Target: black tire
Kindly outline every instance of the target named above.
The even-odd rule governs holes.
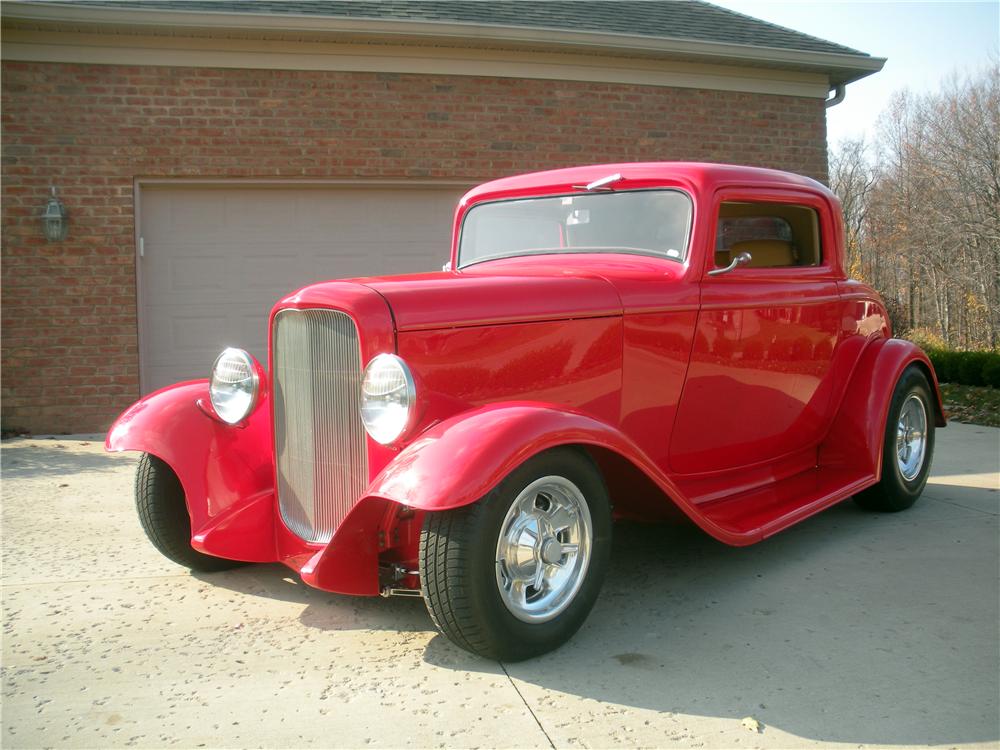
[[[602,476],[590,457],[581,450],[566,447],[536,455],[518,467],[477,503],[462,508],[426,514],[420,538],[420,570],[421,588],[428,611],[437,628],[461,648],[485,657],[509,662],[531,658],[559,647],[580,628],[596,601],[609,562],[611,543],[611,507]],[[554,477],[567,480],[577,487],[589,511],[592,533],[589,564],[580,574],[582,581],[574,595],[568,595],[561,611],[545,622],[527,622],[515,616],[503,601],[498,580],[497,547],[503,525],[518,496],[536,480]]]
[[[159,552],[172,561],[196,571],[206,572],[219,571],[247,564],[204,554],[190,547],[191,527],[183,489],[177,476],[165,462],[154,456],[144,453],[139,460],[135,482],[136,508],[141,526],[149,539]]]
[[[910,366],[903,374],[896,385],[888,413],[883,445],[882,476],[879,482],[854,497],[855,502],[864,509],[881,512],[897,512],[910,508],[920,496],[927,482],[934,450],[936,405],[927,378],[917,366]],[[925,431],[925,444],[922,464],[916,474],[910,480],[904,476],[897,459],[897,427],[904,406],[913,397],[919,399],[923,407],[926,424]]]

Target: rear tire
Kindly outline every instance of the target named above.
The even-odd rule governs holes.
[[[492,659],[517,662],[558,648],[580,628],[596,601],[610,558],[611,514],[607,491],[598,469],[584,452],[571,448],[559,448],[534,456],[517,468],[476,504],[426,515],[420,539],[420,575],[422,594],[434,624],[451,640],[465,650]]]
[[[242,562],[206,555],[190,547],[191,527],[183,489],[177,476],[165,461],[144,452],[139,461],[135,482],[136,508],[141,526],[152,544],[167,558],[194,571],[208,572],[225,570],[247,564]]]
[[[935,432],[934,418],[935,404],[927,378],[917,366],[910,366],[902,375],[896,386],[888,413],[883,445],[882,476],[879,482],[853,497],[856,503],[867,510],[883,512],[899,512],[912,506],[920,496],[927,482],[934,448]]]

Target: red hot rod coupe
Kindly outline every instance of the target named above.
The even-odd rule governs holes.
[[[120,416],[107,437],[107,450],[142,452],[135,486],[140,521],[154,545],[169,558],[193,569],[216,570],[243,562],[281,561],[314,587],[347,595],[422,595],[435,625],[461,647],[488,657],[520,660],[560,646],[579,628],[595,601],[608,564],[613,516],[655,520],[680,511],[710,535],[730,545],[750,545],[851,496],[866,509],[898,512],[914,503],[927,481],[936,428],[945,425],[935,374],[925,354],[909,342],[892,338],[885,307],[873,289],[845,277],[843,227],[837,198],[812,179],[770,170],[708,164],[650,163],[588,166],[499,179],[469,191],[456,210],[450,263],[443,272],[322,282],[280,299],[270,315],[268,368],[238,348],[221,352],[208,379],[182,383],[146,396]]]

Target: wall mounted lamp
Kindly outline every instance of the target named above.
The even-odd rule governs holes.
[[[68,214],[65,206],[56,194],[56,189],[53,185],[51,189],[51,195],[41,216],[44,234],[47,240],[51,242],[57,242],[65,239],[68,232]]]

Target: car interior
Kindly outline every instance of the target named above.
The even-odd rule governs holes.
[[[726,202],[721,205],[717,227],[715,250],[715,266],[720,269],[727,266],[742,252],[747,252],[752,256],[747,268],[770,268],[816,266],[822,261],[818,216],[815,210],[808,207],[777,203]]]

